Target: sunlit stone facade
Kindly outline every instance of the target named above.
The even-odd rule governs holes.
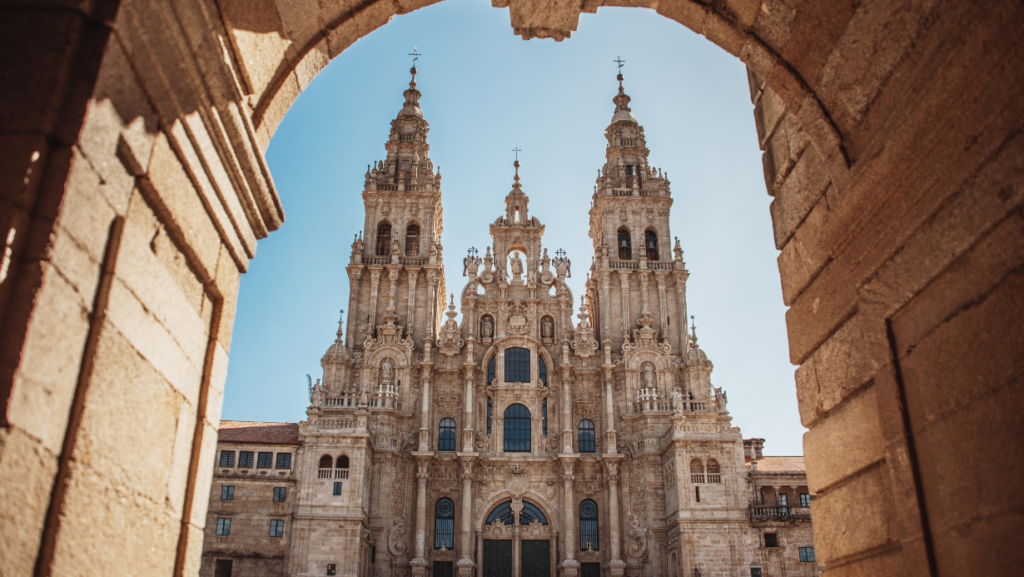
[[[465,257],[462,289],[447,298],[442,242],[441,175],[428,157],[428,125],[420,108],[414,70],[403,108],[392,124],[384,160],[372,162],[364,178],[365,233],[355,238],[348,269],[350,284],[347,318],[322,360],[323,376],[311,385],[308,420],[299,423],[292,445],[277,445],[277,452],[294,451],[294,468],[268,477],[295,486],[281,512],[285,530],[270,547],[265,537],[237,540],[215,533],[221,519],[238,518],[232,526],[273,522],[251,499],[225,503],[223,486],[268,485],[258,472],[218,466],[212,489],[203,575],[259,574],[381,576],[575,576],[662,575],[674,577],[817,575],[809,515],[810,497],[801,457],[762,457],[763,439],[744,440],[728,412],[726,393],[711,383],[712,364],[687,326],[686,269],[678,239],[673,246],[668,219],[673,201],[667,174],[651,166],[643,129],[631,113],[620,75],[604,165],[600,168],[589,213],[594,262],[578,300],[565,281],[573,274],[569,256],[542,243],[545,227],[531,210],[516,161],[512,188],[503,202],[480,200],[480,214],[492,211],[491,246]],[[242,450],[261,436],[221,438],[219,455]]]

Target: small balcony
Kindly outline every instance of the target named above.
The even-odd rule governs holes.
[[[785,505],[763,505],[751,504],[749,507],[750,518],[752,522],[804,520],[810,520],[810,507],[797,507]]]

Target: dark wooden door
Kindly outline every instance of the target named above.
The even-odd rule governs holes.
[[[522,570],[521,577],[551,577],[551,568],[550,541],[528,540],[521,541],[522,565]]]
[[[433,565],[432,577],[454,577],[454,567],[452,562],[434,562]]]
[[[581,577],[601,577],[600,563],[581,563]]]
[[[484,540],[484,544],[483,577],[512,577],[512,541],[508,540]]]

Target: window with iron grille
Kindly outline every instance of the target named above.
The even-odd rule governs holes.
[[[214,577],[231,577],[233,565],[233,561],[231,560],[218,559],[215,563],[215,570]]]
[[[588,419],[583,419],[578,426],[578,449],[580,453],[594,453],[596,450],[596,440],[594,423]]]
[[[588,550],[599,551],[599,531],[598,506],[594,500],[586,499],[581,502],[579,506],[580,542],[580,550],[584,551]]]
[[[542,401],[542,432],[543,436],[547,437],[547,400],[545,397]]]
[[[523,508],[519,516],[519,524],[525,526],[537,521],[544,525],[548,525],[548,521],[541,510],[534,504],[524,500],[523,503]]]
[[[504,355],[505,372],[504,379],[506,383],[520,382],[525,383],[530,382],[530,350],[523,348],[514,347],[505,350]]]
[[[633,165],[626,165],[625,168],[627,177],[628,176],[632,176],[634,173],[634,169]]]
[[[450,499],[445,497],[440,499],[436,502],[435,509],[434,549],[439,549],[444,548],[449,550],[453,548],[454,526],[454,502]]]
[[[218,518],[217,523],[216,534],[220,536],[226,536],[230,535],[231,518]]]
[[[282,537],[283,533],[284,521],[275,519],[270,521],[269,537]]]
[[[268,469],[272,467],[273,453],[271,452],[259,452],[257,458],[257,468],[264,468]]]
[[[233,500],[234,486],[222,486],[221,500]]]
[[[765,547],[773,548],[775,547],[779,547],[778,539],[778,535],[775,533],[765,533],[764,536]]]
[[[283,487],[274,487],[273,500],[275,502],[285,502],[286,500],[287,488]]]
[[[504,452],[531,452],[531,416],[529,410],[521,404],[515,404],[508,407],[504,413]]]
[[[254,452],[250,451],[240,451],[239,454],[239,459],[238,464],[239,468],[252,468],[253,464],[254,456]]]
[[[333,495],[337,496],[341,495],[342,491],[342,482],[335,482],[333,488]]]
[[[451,418],[445,418],[440,421],[438,437],[438,451],[456,451],[456,422]]]
[[[336,576],[336,564],[328,564],[327,566],[327,570],[326,575],[329,576]]]
[[[277,453],[275,469],[291,469],[291,464],[292,454],[287,452]]]
[[[799,556],[801,562],[815,562],[814,547],[799,547]]]
[[[235,459],[235,451],[221,451],[220,458],[220,467],[234,467]]]
[[[750,576],[753,577],[763,577],[762,568],[760,567],[751,567],[750,570]]]
[[[504,525],[510,526],[514,524],[514,514],[511,509],[511,500],[502,503],[494,507],[486,519],[485,524],[489,525],[497,520],[501,520]]]
[[[810,494],[806,493],[802,493],[799,495],[800,507],[810,507],[811,500],[810,498]]]

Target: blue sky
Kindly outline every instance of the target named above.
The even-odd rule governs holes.
[[[667,171],[673,184],[672,235],[680,237],[689,271],[688,300],[701,345],[715,364],[711,382],[728,391],[730,411],[745,437],[766,437],[766,454],[801,455],[803,428],[799,422],[770,217],[745,70],[741,62],[689,30],[648,10],[603,8],[595,15],[582,14],[578,31],[567,41],[523,40],[513,35],[507,11],[480,1],[451,0],[396,18],[337,57],[298,98],[270,143],[267,158],[287,215],[283,227],[262,241],[241,286],[223,409],[224,419],[301,421],[307,404],[305,374],[321,375],[319,360],[334,338],[339,313],[348,301],[347,262],[353,237],[363,226],[361,191],[367,164],[384,157],[389,124],[401,108],[414,46],[423,54],[418,63],[422,110],[430,125],[430,156],[442,173],[445,260],[448,292],[459,292],[463,284],[461,261],[470,245],[482,250],[490,243],[487,225],[500,215],[513,178],[513,148],[519,147],[523,188],[531,198],[531,213],[547,226],[544,241],[550,252],[563,247],[575,264],[570,288],[579,296],[592,255],[587,213],[596,175],[604,161],[605,131],[614,110],[616,55],[621,54],[633,112],[645,129],[652,165]]]

